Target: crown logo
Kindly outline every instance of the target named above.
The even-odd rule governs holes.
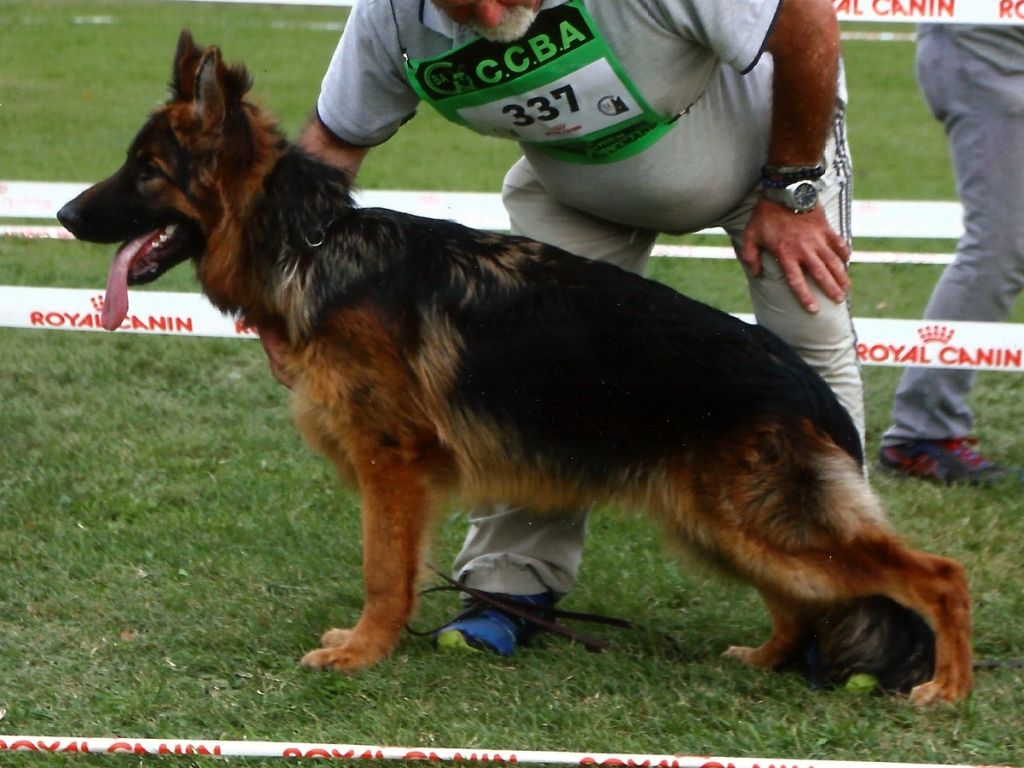
[[[925,343],[938,342],[944,344],[949,344],[955,334],[955,330],[943,325],[925,325],[918,328],[917,333],[921,340]]]
[[[102,312],[103,310],[105,298],[103,294],[100,294],[95,296],[91,297],[90,301],[93,307],[96,312]]]

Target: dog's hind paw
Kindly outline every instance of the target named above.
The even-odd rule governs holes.
[[[332,648],[337,648],[346,645],[352,636],[353,632],[351,629],[347,629],[333,628],[325,632],[320,638],[321,648],[327,649]]]
[[[763,645],[759,647],[739,646],[731,646],[723,653],[723,657],[735,660],[749,666],[760,668],[771,668],[775,666],[776,660],[774,654],[765,654]]]
[[[969,694],[969,690],[961,690],[956,686],[944,683],[936,679],[913,687],[909,695],[910,702],[916,706],[927,706],[938,703],[950,703],[959,701],[966,698]]]

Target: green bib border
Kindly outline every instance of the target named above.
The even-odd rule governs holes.
[[[549,23],[531,36],[501,46],[479,37],[433,59],[409,59],[406,63],[407,78],[419,97],[450,121],[489,136],[496,135],[492,130],[478,129],[459,114],[461,110],[517,97],[564,78],[592,63],[605,60],[641,110],[635,117],[582,137],[542,142],[521,141],[561,161],[580,164],[602,164],[620,161],[643,151],[658,141],[671,129],[679,115],[665,116],[654,111],[626,74],[621,64],[598,31],[582,0],[571,0],[563,5],[545,12],[550,14],[564,8],[576,13],[587,28],[584,34],[570,24],[569,28],[582,42],[563,53],[548,51],[548,46],[558,46],[551,38],[551,31],[560,30],[559,42],[567,42],[565,26],[571,19],[553,17]],[[434,96],[440,89],[420,81],[430,75],[430,68],[456,68],[476,61],[475,77],[485,84],[453,85],[454,92],[449,95]],[[481,74],[481,67],[491,63],[504,74],[500,81],[489,84]],[[492,53],[488,59],[475,55],[476,51]],[[503,62],[497,61],[493,55],[503,51]],[[509,58],[512,54],[528,58]]]

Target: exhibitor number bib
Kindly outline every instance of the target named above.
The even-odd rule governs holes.
[[[580,163],[603,163],[621,160],[649,147],[666,133],[677,116],[666,117],[649,108],[599,34],[580,0],[574,0],[541,13],[525,37],[510,43],[499,43],[480,38],[433,59],[409,59],[406,72],[416,92],[448,119],[483,134],[527,142],[561,160]]]

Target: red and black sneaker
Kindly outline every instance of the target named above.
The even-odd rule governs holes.
[[[880,463],[883,469],[907,476],[934,480],[944,484],[963,483],[978,485],[991,485],[1012,475],[1012,470],[997,464],[971,449],[978,441],[970,438],[953,438],[944,440],[914,440],[883,447],[880,453]]]

